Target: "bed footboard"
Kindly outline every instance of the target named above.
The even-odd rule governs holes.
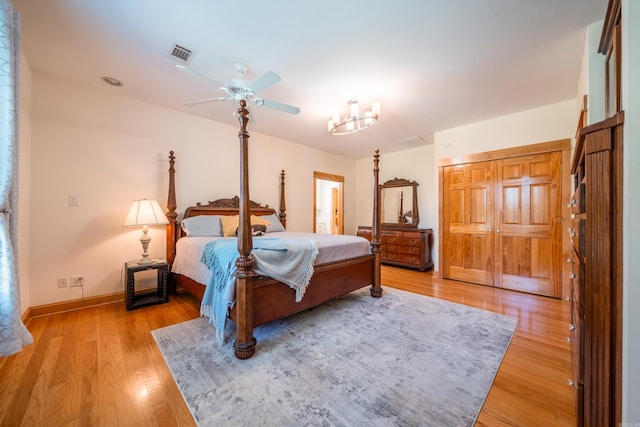
[[[246,127],[249,119],[245,101],[241,99],[238,111],[240,126],[239,136],[240,148],[240,191],[238,207],[239,220],[238,235],[238,252],[235,295],[236,301],[230,316],[236,326],[236,338],[233,345],[236,357],[240,359],[250,358],[255,352],[256,342],[253,332],[255,326],[293,314],[355,290],[370,285],[371,297],[382,297],[380,265],[380,220],[379,153],[376,149],[374,156],[374,198],[371,255],[331,264],[315,267],[313,276],[302,301],[295,302],[295,291],[286,285],[269,278],[256,278],[253,271],[254,260],[251,254],[253,247],[250,219],[251,213],[251,203],[249,195],[248,152],[248,142],[249,134]],[[177,220],[175,185],[175,158],[172,150],[170,154],[168,209],[167,216],[169,223],[167,227],[167,261],[172,265],[175,258],[176,243],[182,233]],[[176,282],[201,300],[204,292],[204,286],[182,276],[172,274],[171,285],[175,286]],[[279,218],[284,225],[286,218],[284,208],[284,172],[282,170],[280,211]],[[191,209],[207,211],[208,207],[199,205],[185,211],[185,217]]]

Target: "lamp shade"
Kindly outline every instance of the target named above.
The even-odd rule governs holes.
[[[143,199],[141,200],[135,200],[132,205],[123,225],[126,226],[155,225],[167,224],[169,223],[164,213],[156,200],[151,200]]]

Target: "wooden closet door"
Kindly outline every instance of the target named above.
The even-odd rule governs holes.
[[[496,216],[495,239],[496,251],[495,274],[495,286],[553,297],[561,297],[562,248],[561,171],[562,156],[561,151],[506,159],[496,160]]]
[[[493,266],[493,255],[494,251],[492,237],[494,179],[495,175],[493,162],[480,162],[469,164],[452,166],[444,168],[443,219],[444,277],[464,281],[489,285],[494,285]]]

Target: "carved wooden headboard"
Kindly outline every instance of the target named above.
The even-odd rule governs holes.
[[[239,196],[235,196],[232,198],[227,198],[210,201],[206,204],[198,203],[194,206],[189,207],[185,210],[184,217],[185,218],[202,215],[238,215],[239,209]],[[267,205],[262,205],[250,200],[250,209],[251,215],[255,215],[259,216],[275,214],[277,212]]]
[[[227,198],[210,201],[206,204],[198,203],[194,206],[188,207],[185,211],[183,218],[187,218],[204,215],[221,215],[226,216],[239,215],[239,196],[235,196],[232,198]],[[250,200],[249,202],[251,215],[264,216],[276,214],[276,211],[267,205],[262,205]],[[183,237],[186,235],[180,226],[179,237]],[[282,225],[286,227],[284,223]]]
[[[179,224],[176,199],[175,186],[175,159],[174,152],[170,150],[169,161],[169,185],[167,206],[168,210],[166,214],[169,221],[167,228],[167,234],[166,257],[170,265],[172,264],[175,256],[176,241],[185,235]],[[183,218],[187,218],[202,215],[239,215],[240,198],[237,195],[232,198],[227,198],[210,201],[206,203],[196,203],[196,205],[188,207],[184,213]],[[286,210],[285,193],[284,189],[285,185],[285,173],[282,169],[280,176],[280,207],[277,215],[282,224],[286,229]],[[262,205],[250,200],[249,205],[250,214],[260,216],[276,214],[276,210],[266,205]]]

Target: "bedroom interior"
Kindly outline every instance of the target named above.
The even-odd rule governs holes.
[[[508,39],[470,25],[468,13],[510,23],[492,27],[527,32],[523,14],[539,13],[534,6],[508,7],[500,0],[477,11],[458,2],[434,10],[430,4],[411,4],[418,11],[401,32],[394,19],[376,22],[378,31],[389,36],[375,54],[397,67],[388,70],[372,56],[338,62],[321,77],[289,67],[303,61],[309,71],[318,61],[264,46],[285,36],[280,30],[268,35],[241,34],[229,21],[209,30],[221,32],[207,48],[197,45],[198,36],[169,31],[154,40],[130,19],[146,7],[117,2],[108,13],[96,5],[52,2],[38,11],[25,0],[11,2],[21,14],[19,261],[21,315],[38,341],[22,353],[46,372],[62,369],[80,394],[79,377],[104,366],[96,364],[77,372],[63,360],[97,356],[109,338],[117,353],[108,357],[129,376],[139,372],[156,386],[142,404],[147,418],[193,421],[150,335],[151,330],[197,317],[198,302],[185,294],[170,295],[167,303],[125,311],[125,261],[140,258],[140,228],[122,228],[122,217],[135,199],[167,200],[167,153],[174,149],[177,156],[176,219],[189,205],[238,195],[238,128],[232,101],[184,106],[184,102],[222,95],[214,87],[177,70],[165,47],[176,41],[196,49],[187,66],[218,81],[233,77],[233,62],[247,61],[246,80],[251,82],[275,69],[283,79],[260,93],[268,103],[251,102],[249,162],[251,199],[278,207],[281,191],[277,184],[284,169],[287,177],[286,229],[308,231],[315,230],[314,171],[343,177],[343,234],[355,236],[372,225],[371,152],[380,146],[380,184],[399,178],[415,183],[415,229],[420,231],[427,268],[402,268],[382,258],[382,284],[502,312],[521,312],[519,326],[477,421],[480,425],[504,418],[522,421],[534,415],[557,425],[581,424],[581,416],[626,422],[640,422],[640,410],[630,405],[640,393],[640,368],[636,365],[639,321],[634,310],[640,269],[629,261],[637,249],[638,225],[629,216],[640,204],[631,189],[639,174],[633,167],[640,155],[633,142],[640,133],[635,116],[640,95],[632,75],[639,73],[638,30],[627,24],[640,16],[640,7],[629,0],[573,1],[561,6],[541,5],[538,22],[548,22],[550,32],[543,36],[537,31],[510,57],[495,52],[515,52]],[[445,190],[457,165],[486,163],[490,177],[520,168],[513,160],[518,149],[531,157],[557,151],[560,157],[547,163],[552,170],[561,164],[559,182],[534,184],[526,190],[541,196],[554,186],[558,221],[550,231],[554,244],[521,240],[514,222],[485,225],[486,244],[479,240],[466,248],[482,248],[480,269],[450,253],[450,239],[474,239],[477,233],[451,224]],[[615,192],[608,240],[589,234],[583,240],[570,234],[596,229],[584,213],[567,206],[577,187],[591,201],[604,193],[574,180],[575,174],[596,164],[595,135],[603,121],[609,124],[612,167]],[[14,416],[63,410],[38,408],[30,389],[49,397],[39,380],[23,370],[29,359],[0,358],[2,378],[22,378],[15,388],[2,380],[5,414]],[[367,107],[380,100],[383,110],[376,125],[352,135],[329,135],[327,120],[348,99],[358,99]],[[606,303],[581,296],[579,284],[588,288],[598,273],[612,278]],[[453,61],[448,68],[439,61],[450,42],[476,46],[464,65]],[[586,306],[608,320],[614,339],[601,329],[590,342]],[[602,414],[590,406],[587,392],[601,386],[615,397]],[[163,226],[149,228],[151,258],[165,259]],[[123,418],[136,415],[112,392],[89,394],[114,404]],[[590,263],[580,253],[581,245],[602,241],[608,244]],[[543,87],[564,94],[523,104],[528,91],[543,93]],[[460,84],[437,89],[432,70],[449,75]],[[410,39],[411,55],[396,59],[388,49]],[[100,378],[114,377],[113,387],[137,388],[112,371],[100,371]],[[340,79],[352,70],[362,80],[354,94]],[[515,191],[515,173],[508,181],[491,181],[491,190]],[[490,90],[480,56],[503,84]],[[58,287],[57,278],[83,277],[83,287]],[[540,379],[520,378],[514,372],[529,366],[538,367]],[[93,343],[63,350],[77,332]],[[517,248],[527,248],[531,257],[500,262]],[[284,114],[268,105],[300,106],[300,114]],[[118,77],[124,85],[112,88],[99,81],[105,75]],[[557,6],[566,23],[540,17]],[[444,31],[446,19],[447,14],[463,14],[459,23]],[[108,419],[103,409],[89,405],[87,416]],[[388,76],[384,82],[363,78],[372,69]],[[158,10],[149,21],[167,25],[166,11]],[[599,386],[596,377],[612,371],[613,382]],[[104,21],[89,33],[88,24],[101,11]],[[413,102],[422,96],[422,108],[399,103],[402,96]],[[462,23],[477,31],[477,41],[472,44]],[[356,34],[368,28],[360,17],[353,22]],[[424,21],[441,34],[427,33],[415,20]],[[323,91],[324,100],[304,101],[315,95],[314,86]],[[161,400],[158,411],[149,408],[149,396]],[[281,17],[273,16],[273,28],[287,28]],[[552,298],[509,291],[513,286]],[[323,42],[342,50],[333,34]],[[310,9],[293,25],[300,32]],[[604,258],[611,270],[592,270]],[[92,58],[97,68],[85,68],[82,57]],[[582,158],[575,154],[580,140],[587,151]],[[505,203],[495,192],[484,202]],[[139,42],[156,53],[133,51]],[[522,403],[522,395],[533,395],[541,401]],[[614,34],[603,50],[602,39],[608,30]],[[572,64],[561,64],[562,51],[572,58]],[[332,92],[321,86],[321,79],[333,82]],[[550,260],[537,254],[548,255],[547,244],[556,251]],[[522,59],[533,75],[515,66]],[[469,84],[486,87],[486,92],[473,92]],[[483,282],[485,286],[449,281],[453,277],[466,282]],[[104,42],[118,28],[113,46]],[[83,323],[103,326],[92,333]],[[491,7],[506,9],[499,19]],[[49,330],[60,319],[60,333]],[[603,359],[584,356],[595,350]],[[573,28],[561,36],[557,27]],[[113,48],[130,42],[130,50]],[[407,226],[391,232],[411,233]],[[260,21],[250,13],[247,24]],[[462,230],[461,238],[445,233]],[[411,92],[400,85],[414,82]],[[518,416],[514,407],[529,408]],[[122,354],[138,354],[128,362]],[[45,21],[58,22],[54,31]],[[374,14],[389,14],[386,6]],[[152,86],[165,81],[162,91]],[[145,62],[163,65],[143,68]],[[142,75],[127,68],[147,70]],[[339,16],[335,25],[348,23]]]

